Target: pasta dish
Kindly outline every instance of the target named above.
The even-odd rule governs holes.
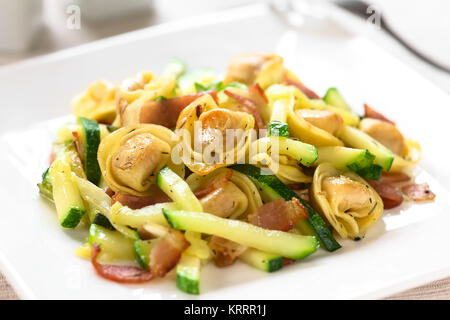
[[[41,195],[55,204],[59,225],[65,229],[84,228],[89,231],[88,239],[76,251],[76,255],[90,260],[96,272],[103,278],[120,283],[144,283],[172,272],[176,273],[176,285],[182,292],[199,295],[201,267],[210,262],[221,268],[240,261],[264,272],[274,272],[313,254],[320,248],[331,253],[341,248],[342,239],[363,240],[367,232],[382,216],[385,210],[395,208],[405,201],[414,202],[431,201],[436,197],[426,184],[415,184],[413,172],[421,157],[421,148],[418,142],[403,135],[394,122],[365,103],[363,117],[357,114],[336,88],[329,88],[322,97],[309,88],[291,71],[285,67],[282,57],[272,54],[243,54],[233,57],[223,77],[210,68],[188,69],[182,59],[172,59],[161,74],[145,71],[125,79],[118,85],[99,79],[72,100],[73,121],[59,128],[51,151],[50,164],[38,186]]]

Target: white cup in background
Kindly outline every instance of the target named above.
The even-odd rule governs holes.
[[[0,51],[9,52],[18,52],[27,50],[31,45],[36,34],[39,31],[42,24],[42,0],[0,0]]]
[[[80,6],[82,18],[90,22],[101,21],[121,16],[138,13],[151,9],[153,0],[77,0],[71,2]]]

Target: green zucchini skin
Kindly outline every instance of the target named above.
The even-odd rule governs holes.
[[[64,228],[75,228],[79,223],[81,219],[86,212],[85,206],[78,188],[75,182],[72,181],[72,173],[70,165],[63,158],[55,160],[49,171],[49,175],[53,189],[53,196],[60,225]]]
[[[95,243],[101,247],[102,251],[101,255],[106,255],[109,261],[118,261],[133,260],[135,259],[134,248],[134,240],[128,238],[119,232],[109,230],[101,226],[95,224],[91,224],[89,231],[88,241],[90,245],[91,244]]]
[[[294,159],[304,166],[308,166],[312,164],[317,160],[318,156],[317,148],[310,144],[305,143],[293,138],[289,138],[280,136],[270,136],[268,137],[260,138],[258,141],[261,143],[270,143],[272,149],[274,148],[274,144],[277,145],[279,154],[286,155]]]
[[[319,242],[316,237],[294,234],[280,231],[263,229],[243,221],[231,220],[215,216],[208,213],[200,212],[193,212],[178,210],[162,210],[170,226],[176,229],[204,233],[214,235],[263,251],[276,253],[284,257],[296,260],[301,260],[315,252],[319,246]]]
[[[92,223],[100,226],[112,231],[114,231],[116,230],[107,217],[100,213],[97,213]]]
[[[381,166],[374,164],[372,164],[372,165],[362,169],[356,171],[357,174],[364,178],[374,180],[379,180],[381,176],[383,169]]]
[[[368,150],[365,150],[365,152],[363,156],[358,159],[354,159],[354,161],[348,163],[346,166],[350,171],[354,171],[356,172],[364,169],[371,166],[373,161],[375,158],[375,156],[371,154]]]
[[[375,156],[374,163],[380,166],[387,171],[389,171],[391,167],[394,160],[394,155],[392,151],[388,149],[380,143],[365,133],[353,127],[344,124],[338,136],[345,144],[355,148],[363,149],[367,149],[371,154]]]
[[[318,147],[317,150],[319,156],[315,164],[320,164],[326,162],[331,163],[335,168],[339,170],[343,170],[347,169],[351,171],[357,172],[357,171],[365,168],[371,166],[375,158],[367,149],[358,149],[336,146],[331,147],[327,146],[328,147]]]
[[[281,269],[283,266],[283,257],[279,255],[265,252],[256,249],[250,248],[238,257],[240,260],[250,265],[251,266],[266,272],[274,272]]]
[[[72,229],[77,227],[80,222],[86,211],[85,209],[77,207],[72,207],[67,213],[65,217],[60,221],[60,225],[64,228]]]
[[[199,282],[198,280],[194,280],[189,278],[180,276],[177,273],[176,282],[177,288],[183,292],[194,295],[199,295],[200,293],[199,286]]]
[[[51,183],[50,176],[50,168],[46,168],[48,169],[43,173],[42,178],[42,182],[37,185],[39,189],[40,194],[45,198],[49,200],[53,201],[53,187]]]
[[[107,125],[106,127],[108,132],[111,133],[112,133],[118,130],[119,128],[115,126],[111,125]]]
[[[244,84],[237,82],[232,82],[224,85],[222,81],[214,81],[214,82],[204,85],[200,83],[196,82],[194,83],[197,94],[198,93],[211,90],[215,90],[218,92],[224,91],[226,89],[231,87],[234,88],[247,89],[247,88]]]
[[[274,175],[261,175],[260,168],[246,164],[231,165],[230,168],[246,175],[259,187],[267,190],[272,194],[273,198],[282,198],[288,201],[295,197],[308,209],[309,219],[305,220],[301,220],[297,222],[296,226],[298,225],[302,232],[308,235],[312,235],[317,236],[322,246],[328,251],[332,252],[341,248],[341,246],[334,237],[331,231],[327,226],[325,222],[319,214],[293,191],[290,189]]]
[[[176,280],[177,288],[183,292],[194,295],[200,294],[200,273],[201,263],[199,258],[183,254],[177,266],[176,271]]]
[[[172,199],[181,209],[186,210],[198,211],[199,212],[203,211],[202,206],[200,202],[195,196],[191,190],[188,184],[168,167],[167,166],[160,170],[157,176],[157,183],[158,187]]]
[[[149,271],[150,269],[150,254],[152,249],[154,245],[151,240],[136,240],[134,243],[134,251],[136,259],[140,267],[144,269]]]
[[[269,135],[272,136],[288,137],[289,135],[289,128],[287,123],[278,121],[271,121],[269,125]]]
[[[88,119],[80,116],[79,120],[81,124],[85,134],[85,154],[85,172],[88,180],[98,186],[102,175],[98,162],[97,158],[98,150],[100,142],[100,129],[98,123],[94,120]]]
[[[344,99],[340,93],[337,89],[338,88],[329,88],[326,93],[323,99],[326,103],[332,106],[343,110],[350,111],[351,111],[351,108]]]

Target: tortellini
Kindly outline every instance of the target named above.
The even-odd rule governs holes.
[[[368,229],[380,218],[383,212],[383,204],[382,200],[375,190],[363,179],[353,172],[341,172],[337,170],[329,163],[323,163],[317,167],[314,175],[311,192],[312,200],[314,206],[322,215],[342,238],[359,239],[363,237]]]
[[[397,127],[393,123],[371,118],[366,118],[361,121],[359,129],[369,135],[389,149],[395,154],[393,163],[390,172],[398,172],[416,164],[421,160],[421,149],[420,145],[417,141],[410,139],[405,139]]]
[[[195,191],[209,183],[215,183],[214,188],[211,188],[211,192],[200,198],[203,208],[206,212],[226,218],[237,219],[245,218],[250,214],[256,211],[263,204],[258,190],[251,180],[245,175],[239,172],[230,169],[220,168],[205,176],[201,176],[195,173],[191,174],[186,180],[190,187]]]
[[[239,82],[250,86],[257,83],[264,89],[273,84],[283,82],[285,75],[285,70],[283,64],[283,60],[280,56],[272,54],[242,54],[236,56],[231,60],[225,78],[224,83]]]
[[[405,140],[402,134],[394,124],[384,121],[377,119],[369,118],[365,118],[360,122],[359,129],[367,134],[382,144],[396,154],[403,155],[405,146]]]
[[[392,166],[390,170],[392,172],[398,172],[403,170],[408,167],[416,165],[420,161],[421,157],[421,149],[420,145],[416,140],[410,139],[404,139],[404,150],[402,155],[395,155],[394,160]]]
[[[226,166],[235,163],[239,160],[244,158],[249,145],[249,137],[255,125],[254,117],[244,112],[237,112],[222,108],[218,108],[213,98],[209,95],[205,94],[193,102],[181,112],[176,125],[176,132],[180,136],[182,143],[182,159],[186,166],[192,171],[201,175],[205,175],[218,168]],[[231,133],[232,135],[227,137],[227,133]]]
[[[271,154],[272,147],[270,141],[272,140],[266,137],[254,141],[249,149],[248,157],[249,162],[261,168],[269,168],[284,184],[308,183],[312,182],[312,177],[305,174],[299,164],[298,160],[294,159],[290,156],[283,153],[283,149],[279,148],[280,154],[276,156]]]
[[[298,101],[310,101],[302,92],[293,86],[277,85],[273,85],[266,90],[266,94],[269,99],[270,105],[273,105],[274,101],[280,99],[288,99],[290,102],[287,108],[287,121],[289,128],[290,135],[304,142],[317,146],[344,146],[343,142],[336,137],[331,133],[319,127],[318,127],[304,119],[301,111],[296,112],[302,108]],[[337,117],[339,123],[343,123],[341,119]]]
[[[141,97],[146,87],[155,77],[152,72],[142,72],[134,76],[126,79],[120,84],[117,94],[117,99],[125,99],[128,104],[132,102]]]
[[[307,109],[297,109],[294,111],[297,116],[302,118],[316,127],[326,131],[332,135],[336,136],[342,126],[343,121],[341,116],[337,113],[332,111],[327,110]]]
[[[77,117],[84,117],[95,120],[101,123],[111,124],[115,120],[117,107],[116,106],[115,96],[117,91],[116,87],[108,82],[103,80],[98,80],[90,85],[86,90],[86,91],[80,94],[73,99],[72,104],[73,114]]]
[[[116,119],[116,123],[123,126],[136,125],[142,122],[141,117],[142,106],[148,102],[158,99],[172,98],[176,83],[175,79],[167,78],[156,78],[150,73],[143,73],[126,80],[122,84],[116,98],[118,106],[120,118]]]
[[[156,176],[160,169],[167,165],[179,175],[184,177],[184,167],[181,165],[177,165],[172,162],[171,153],[172,149],[177,142],[175,134],[170,130],[162,126],[150,124],[145,124],[131,127],[124,127],[114,132],[101,141],[97,158],[104,178],[109,187],[114,191],[121,191],[128,194],[139,196],[144,196],[153,194],[157,189],[155,185],[156,180]]]

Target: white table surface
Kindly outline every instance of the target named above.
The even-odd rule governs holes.
[[[12,63],[25,59],[53,52],[99,39],[188,16],[198,15],[244,4],[255,2],[255,0],[155,0],[152,12],[106,23],[94,25],[82,21],[81,30],[69,30],[66,26],[67,15],[65,11],[66,2],[58,0],[44,0],[44,13],[45,24],[30,51],[23,53],[0,53],[0,65]],[[370,1],[377,4],[392,25],[401,32],[403,37],[414,43],[420,43],[422,49],[450,63],[450,19],[444,17],[450,12],[450,1],[444,0],[398,0],[394,1],[382,0]],[[450,94],[450,74],[441,71],[415,57],[394,40],[382,32],[367,27],[359,21],[350,17],[343,13],[339,13],[335,16],[349,26],[352,30],[365,35],[380,46],[402,60],[442,89]],[[450,299],[450,278],[401,293],[389,298],[398,299]],[[13,299],[18,298],[0,273],[0,299]],[[442,19],[435,16],[436,11],[443,14]]]

